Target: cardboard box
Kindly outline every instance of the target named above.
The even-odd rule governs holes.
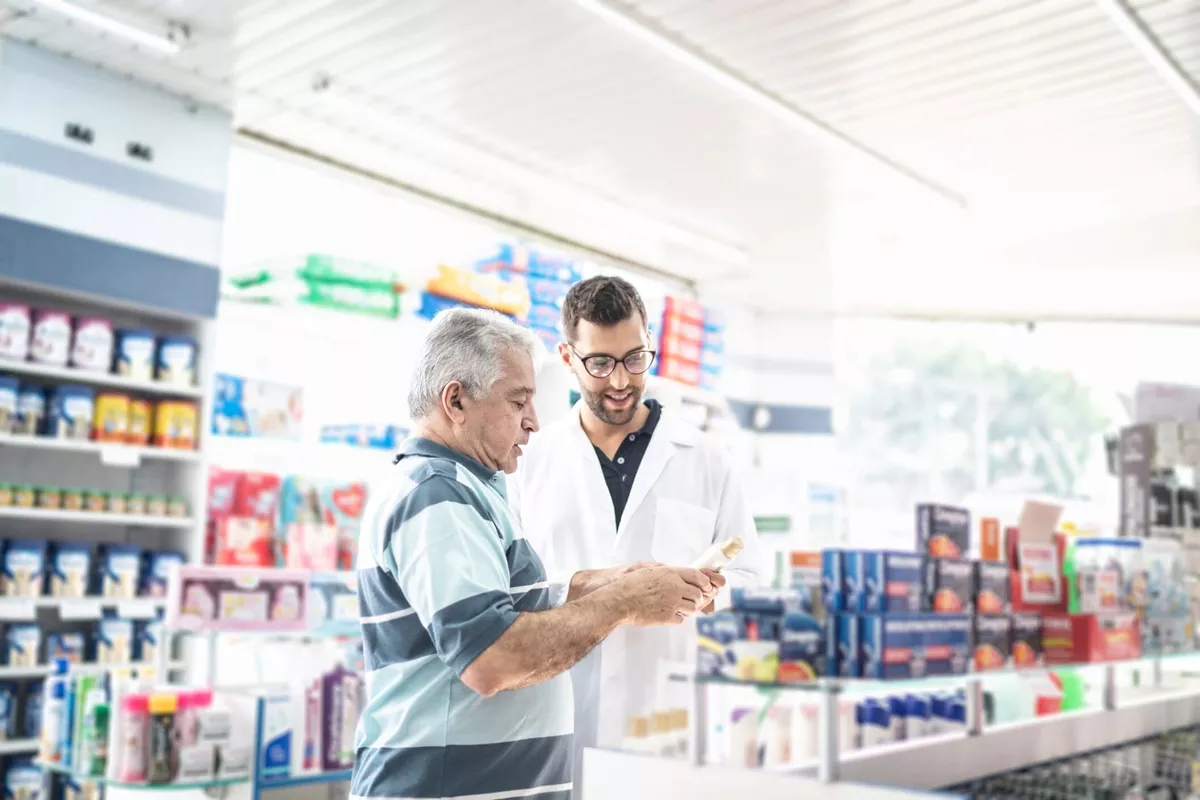
[[[733,659],[732,646],[734,642],[744,636],[740,615],[729,612],[719,612],[708,615],[698,615],[696,619],[697,629],[697,674],[703,676],[736,678],[736,665]]]
[[[923,598],[923,556],[912,553],[881,551],[868,551],[863,553],[863,583],[862,602],[859,610],[866,614],[913,613],[922,610]]]
[[[826,667],[829,675],[850,678],[862,677],[862,618],[855,614],[840,614],[827,618],[826,629],[827,644],[826,657]]]
[[[972,653],[973,670],[977,672],[1002,669],[1009,665],[1012,655],[1012,621],[1008,615],[996,615],[976,614],[973,618]]]
[[[971,625],[969,615],[916,614],[864,616],[861,620],[862,677],[883,680],[917,678],[929,675],[965,674],[970,662]]]
[[[974,607],[976,613],[993,615],[1009,613],[1011,608],[1010,595],[1010,572],[1007,564],[1000,562],[990,562],[980,561],[975,564]]]
[[[1139,621],[1133,612],[1121,612],[1109,614],[1072,614],[1053,612],[1042,616],[1042,633],[1046,664],[1064,664],[1119,660],[1141,657],[1141,637]]]
[[[935,613],[948,614],[970,613],[973,609],[975,592],[975,563],[966,559],[930,558],[925,561],[925,574],[924,609]]]
[[[925,675],[961,675],[967,672],[971,663],[971,619],[969,615],[935,614],[926,616],[925,647]]]
[[[779,630],[779,663],[777,680],[784,683],[803,682],[828,674],[826,647],[823,626],[812,615],[805,613],[788,613],[783,615]]]
[[[864,583],[862,553],[854,550],[825,550],[822,554],[822,597],[826,611],[831,613],[856,612],[861,607]]]
[[[918,504],[916,510],[917,552],[936,558],[961,558],[968,555],[970,548],[970,513],[966,508],[933,504]]]
[[[1042,621],[1040,615],[1033,613],[1014,613],[1010,615],[1011,631],[1011,656],[1014,668],[1037,668],[1044,664],[1044,654],[1042,642]]]
[[[787,613],[799,613],[812,614],[811,598],[801,589],[783,589],[736,587],[730,591],[732,610],[740,612],[780,615]]]

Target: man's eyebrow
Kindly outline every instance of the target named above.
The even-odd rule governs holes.
[[[517,387],[510,392],[510,396],[529,395],[535,395],[536,389],[532,387]]]

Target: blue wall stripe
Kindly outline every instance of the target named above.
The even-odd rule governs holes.
[[[211,318],[216,317],[221,275],[217,266],[180,259],[31,223],[0,215],[0,277],[37,285],[133,303],[145,307],[194,317]]]
[[[225,193],[202,188],[83,152],[13,132],[0,129],[0,162],[81,183],[222,222],[225,214]]]
[[[731,409],[741,428],[764,433],[799,434],[816,434],[829,435],[833,433],[832,412],[831,407],[753,403],[727,398]],[[769,413],[769,420],[765,428],[757,429],[754,425],[754,419],[758,408],[766,408]]]

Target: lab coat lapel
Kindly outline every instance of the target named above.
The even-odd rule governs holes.
[[[570,449],[576,454],[574,468],[580,471],[581,482],[591,507],[597,509],[597,513],[606,515],[606,529],[611,537],[607,540],[612,543],[616,538],[617,528],[615,514],[603,472],[593,446],[582,426],[579,415],[582,401],[577,401],[573,415],[575,424],[569,426]],[[604,548],[606,559],[608,547]]]
[[[674,421],[668,410],[664,409],[657,428],[651,437],[645,454],[636,474],[617,534],[619,540],[640,506],[644,502],[650,491],[659,478],[680,443],[686,438]]]

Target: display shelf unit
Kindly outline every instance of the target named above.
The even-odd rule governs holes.
[[[39,759],[35,763],[44,770],[66,776],[78,781],[96,782],[102,784],[107,788],[152,793],[218,789],[225,787],[247,784],[249,777],[224,778],[216,778],[193,782],[163,783],[132,783],[107,779],[102,776],[84,775],[57,764],[43,761]]]
[[[154,597],[127,598],[123,599],[98,597],[38,597],[34,598],[0,598],[0,621],[27,621],[36,618],[38,611],[44,609],[55,610],[62,619],[97,619],[104,610],[115,609],[120,616],[132,619],[152,619],[161,610],[165,608],[165,599]]]
[[[175,385],[157,381],[136,380],[110,373],[41,364],[29,361],[17,361],[0,357],[0,374],[33,377],[45,382],[60,383],[79,383],[151,397],[199,399],[204,395],[201,387]]]
[[[198,462],[202,456],[199,452],[191,450],[126,445],[69,439],[61,439],[45,436],[26,436],[0,433],[0,448],[7,448],[48,451],[76,454],[95,454],[104,466],[127,468],[139,467],[143,460],[186,462]]]
[[[353,775],[351,770],[330,771],[282,777],[267,777],[262,774],[263,755],[266,749],[264,735],[265,701],[259,697],[256,706],[256,715],[254,749],[255,754],[251,779],[251,800],[262,800],[264,793],[275,790],[281,790],[337,783],[348,783]]]
[[[18,738],[0,741],[0,756],[25,754],[37,752],[40,744],[39,740],[35,738]]]
[[[102,512],[51,510],[36,508],[0,507],[0,519],[14,519],[28,521],[39,521],[65,523],[83,526],[114,526],[190,530],[197,525],[196,519],[189,517],[174,517]]]
[[[0,679],[35,678],[44,677],[52,673],[52,665],[39,665],[31,667],[0,666]],[[101,669],[110,671],[160,669],[160,664],[153,662],[131,662],[127,663],[93,664],[88,663],[76,665],[81,668]],[[172,660],[167,663],[166,667],[168,672],[177,673],[189,668],[188,662],[184,660]]]

